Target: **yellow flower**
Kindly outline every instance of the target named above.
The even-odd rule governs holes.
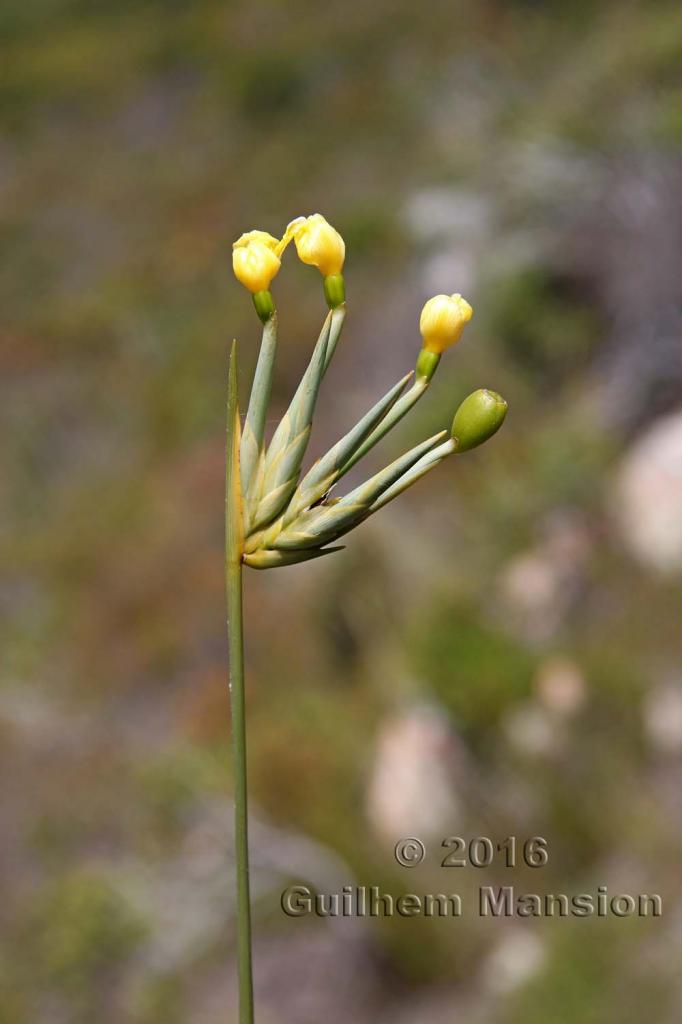
[[[299,258],[306,264],[316,266],[324,277],[341,274],[345,257],[345,243],[340,234],[319,213],[305,218],[298,218],[290,224],[284,237],[287,241],[293,236]]]
[[[233,268],[236,278],[253,294],[269,290],[271,282],[280,269],[280,241],[265,231],[254,230],[243,234],[233,245]]]
[[[461,295],[457,293],[450,296],[443,294],[438,295],[428,300],[423,308],[420,319],[420,331],[422,335],[424,348],[428,351],[438,355],[458,341],[465,325],[473,315],[473,309]]]

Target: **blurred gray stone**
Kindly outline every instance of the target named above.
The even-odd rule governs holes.
[[[441,834],[447,824],[457,819],[460,806],[456,780],[460,759],[457,739],[444,713],[437,706],[427,705],[402,711],[384,721],[379,731],[367,794],[367,814],[371,827],[380,837],[395,841],[399,837],[414,835],[424,838]]]
[[[617,477],[613,505],[614,517],[624,542],[633,554],[648,568],[662,574],[679,573],[682,568],[682,410],[659,420],[639,439],[623,459]]]

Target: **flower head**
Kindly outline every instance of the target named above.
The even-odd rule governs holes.
[[[233,268],[236,278],[253,294],[269,290],[271,282],[280,269],[280,241],[268,233],[260,230],[253,230],[242,235],[233,245]]]
[[[473,315],[473,309],[461,295],[457,293],[450,296],[441,293],[428,300],[423,308],[420,319],[420,331],[422,335],[424,348],[429,352],[439,355],[458,341],[465,325]]]
[[[345,257],[345,243],[340,234],[319,213],[305,218],[298,218],[290,224],[285,235],[294,239],[298,255],[303,263],[317,267],[324,277],[341,274]]]

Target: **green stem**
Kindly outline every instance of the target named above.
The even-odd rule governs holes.
[[[231,711],[234,788],[236,882],[237,894],[237,943],[239,998],[239,1024],[254,1024],[253,998],[250,895],[249,875],[246,728],[243,646],[242,595],[242,563],[228,562],[227,571]]]
[[[237,398],[236,348],[233,344],[230,362],[228,397],[226,479],[226,581],[228,640],[234,792],[235,828],[234,837],[237,901],[237,942],[239,1005],[239,1024],[254,1024],[253,997],[248,832],[247,769],[242,588],[243,518],[239,457],[239,414]]]
[[[337,481],[351,469],[397,424],[416,403],[428,387],[429,381],[426,377],[422,376],[417,378],[411,388],[398,399],[383,419],[343,466],[338,476]]]

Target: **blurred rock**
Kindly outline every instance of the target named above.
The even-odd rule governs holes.
[[[526,701],[514,708],[504,720],[503,729],[511,745],[521,753],[541,757],[549,756],[561,748],[562,735],[556,718],[544,707],[533,701]]]
[[[380,727],[367,794],[367,815],[371,826],[379,836],[391,840],[413,834],[423,838],[441,834],[443,827],[458,817],[460,805],[456,784],[461,761],[457,739],[444,713],[436,706],[423,706],[404,711],[386,720]]]
[[[677,573],[682,569],[682,410],[657,421],[632,448],[623,460],[616,483],[614,506],[614,515],[624,541],[633,554],[647,567],[662,574]]]
[[[546,659],[540,664],[535,681],[535,688],[539,699],[547,710],[561,717],[572,717],[584,706],[587,695],[586,681],[578,665],[570,659],[562,656],[555,656]]]
[[[545,537],[538,545],[514,558],[503,570],[499,582],[499,589],[504,615],[511,628],[521,633],[529,642],[543,642],[550,638],[558,629],[582,591],[586,566],[591,547],[589,535],[580,518],[563,512],[552,518],[546,526]]]
[[[490,236],[493,217],[493,206],[488,198],[473,192],[447,188],[429,188],[413,193],[405,204],[404,217],[408,230],[417,241],[428,245],[421,271],[421,284],[424,294],[444,292],[450,294],[455,288],[463,293],[471,294],[479,277],[485,251],[484,243]]]
[[[437,239],[478,237],[490,229],[491,215],[490,205],[487,199],[477,193],[445,187],[434,187],[420,190],[412,194],[405,204],[404,216],[410,230],[416,240],[432,242]]]
[[[679,201],[682,169],[678,148],[626,147],[625,151],[605,161],[597,171],[586,201],[574,208],[563,247],[564,257],[590,286],[602,310],[607,333],[596,357],[594,378],[600,393],[599,402],[608,423],[629,432],[678,404],[682,396],[682,375],[680,279],[682,208]]]
[[[658,685],[648,693],[644,701],[643,714],[645,731],[650,742],[655,749],[664,754],[675,754],[682,751],[682,683],[678,681],[669,681]]]
[[[517,928],[509,931],[499,942],[485,962],[483,970],[484,982],[495,994],[506,995],[527,983],[545,965],[546,953],[542,940],[534,934]]]
[[[535,697],[516,705],[504,719],[503,729],[511,746],[521,753],[536,757],[549,757],[563,750],[567,737],[566,722],[581,710],[586,700],[587,692],[585,679],[576,663],[566,657],[552,656],[543,660],[538,668],[534,683]]]
[[[381,977],[366,936],[358,937],[356,930],[349,928],[351,921],[335,919],[309,928],[288,930],[285,943],[281,938],[271,937],[257,943],[255,949],[256,970],[255,974],[256,1002],[262,1009],[262,1019],[277,1024],[318,1024],[323,1021],[333,1024],[348,1024],[351,1020],[367,1024],[376,1018],[376,1009],[382,1002]],[[220,1007],[216,1006],[216,1020],[220,1019]]]

